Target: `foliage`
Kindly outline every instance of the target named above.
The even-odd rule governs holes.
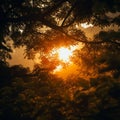
[[[120,97],[118,93],[119,93],[120,87],[119,88],[120,82],[118,81],[117,81],[110,77],[102,76],[101,77],[92,79],[89,81],[84,80],[80,78],[75,80],[71,79],[72,80],[63,81],[63,80],[52,75],[51,75],[45,71],[41,70],[37,75],[30,73],[26,77],[20,76],[22,77],[18,76],[12,79],[11,84],[3,85],[5,86],[0,89],[0,118],[3,120],[11,119],[16,120],[16,119],[23,120],[28,120],[26,119],[33,120],[65,120],[74,119],[78,120],[82,119],[89,120],[109,119],[113,120],[117,120],[119,116],[120,108],[119,110],[120,102],[119,104]]]
[[[7,120],[9,119],[14,120],[82,120],[118,120],[120,111],[120,94],[119,96],[120,88],[120,29],[106,30],[105,32],[104,29],[94,36],[93,40],[89,40],[83,31],[75,26],[80,27],[80,24],[85,22],[93,24],[93,26],[102,27],[102,28],[114,25],[120,26],[120,19],[119,15],[120,9],[119,5],[120,1],[118,0],[70,0],[1,0],[0,3],[0,88],[0,120]],[[9,44],[12,40],[14,47],[26,46],[26,56],[29,58],[34,59],[36,53],[41,52],[48,55],[48,52],[55,47],[73,45],[79,42],[83,43],[84,47],[80,50],[74,52],[73,60],[79,67],[79,76],[75,77],[71,76],[64,81],[56,76],[51,74],[51,72],[54,68],[54,61],[46,60],[45,55],[42,56],[43,64],[49,63],[53,68],[49,69],[43,68],[37,64],[32,71],[20,65],[10,66],[6,61],[6,59],[10,58],[10,52],[12,52],[12,48]]]
[[[60,1],[52,0],[29,0],[31,1],[25,0],[17,0],[19,1],[11,0],[1,0],[0,3],[0,29],[1,27],[0,36],[0,49],[6,51],[10,51],[11,47],[7,45],[8,39],[5,38],[8,36],[14,41],[14,46],[17,47],[22,45],[23,46],[27,46],[26,51],[27,55],[30,56],[30,54],[33,50],[36,51],[49,49],[55,45],[58,46],[63,43],[64,43],[64,45],[68,44],[71,40],[73,40],[85,43],[91,43],[88,39],[81,31],[76,28],[75,27],[75,26],[80,24],[81,23],[87,22],[92,24],[95,26],[99,26],[103,27],[111,25],[111,24],[120,26],[119,25],[119,1],[113,0],[88,0],[90,1],[84,0],[77,0],[73,1],[69,0],[58,0]],[[102,43],[106,42],[111,43],[115,43],[119,45],[119,31],[112,31],[107,34],[108,33],[102,33],[101,31],[99,40],[93,39],[92,43]],[[105,36],[102,34],[106,34],[106,36],[103,40],[101,35]],[[53,45],[48,47],[49,43],[51,45]],[[111,36],[115,37],[114,40]],[[57,40],[59,42],[56,42],[56,38]],[[74,44],[74,41],[71,42]],[[64,41],[68,41],[67,43]]]

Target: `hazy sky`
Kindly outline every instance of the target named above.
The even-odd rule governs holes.
[[[21,47],[19,48],[15,48],[12,54],[10,55],[12,55],[12,59],[7,61],[11,64],[9,65],[17,65],[21,64],[26,67],[30,67],[30,69],[32,69],[34,64],[34,61],[33,60],[29,60],[26,58],[24,58],[25,54],[24,56],[24,51],[25,47]]]

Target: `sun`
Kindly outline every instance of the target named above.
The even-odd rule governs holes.
[[[73,62],[72,62],[71,58],[74,54],[74,52],[77,48],[77,46],[72,46],[72,45],[68,47],[63,47],[57,48],[52,51],[52,54],[57,54],[57,58],[55,58],[59,60],[57,61],[59,61],[57,66],[56,67],[53,71],[53,74],[57,74],[61,76],[62,77],[63,77],[66,76],[62,73],[65,72],[65,73],[67,76],[66,72],[66,70],[68,74],[69,73],[67,68],[70,66],[73,66]],[[63,76],[61,75],[63,74]]]
[[[70,59],[73,55],[73,53],[77,48],[77,46],[72,46],[72,45],[68,47],[61,47],[57,49],[58,57],[59,60],[65,63],[67,63],[71,61]]]
[[[70,60],[70,56],[72,56],[72,51],[71,50],[67,48],[62,47],[58,49],[58,54],[59,60],[63,61],[64,62],[69,62]]]

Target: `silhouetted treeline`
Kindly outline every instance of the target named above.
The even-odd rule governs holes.
[[[3,120],[9,120],[7,119],[16,120],[71,120],[83,120],[81,119],[88,120],[118,120],[120,116],[120,94],[119,96],[120,88],[120,84],[117,80],[112,77],[107,76],[103,76],[96,78],[92,78],[88,81],[82,78],[78,78],[74,79],[69,78],[65,81],[51,74],[47,71],[37,67],[31,72],[27,69],[19,65],[10,67],[3,63],[0,66],[2,70],[2,74],[0,74],[1,83],[0,94],[0,119]],[[37,72],[37,74],[34,73]]]

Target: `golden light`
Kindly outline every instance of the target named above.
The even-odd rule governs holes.
[[[61,65],[57,66],[55,70],[54,68],[53,74],[54,74],[63,79],[63,80],[67,80],[67,79],[69,76],[70,74],[70,77],[74,76],[78,76],[79,75],[79,71],[78,67],[75,63],[71,62],[71,64],[70,64],[65,67],[64,67]]]
[[[80,44],[73,45],[67,46],[69,47],[62,46],[58,48],[59,47],[54,48],[51,50],[50,50],[48,54],[42,54],[45,59],[45,60],[49,61],[47,63],[43,61],[42,57],[40,53],[36,53],[35,58],[35,63],[38,63],[44,66],[45,67],[50,67],[50,68],[54,66],[54,67],[51,71],[51,73],[63,78],[64,79],[66,79],[69,75],[73,74],[78,74],[77,71],[77,67],[73,61],[72,58],[74,59],[74,53],[76,50],[80,50],[83,46],[83,45],[79,43]],[[73,72],[74,70],[74,73]]]
[[[53,73],[59,72],[63,67],[62,65],[58,65],[53,71]]]

